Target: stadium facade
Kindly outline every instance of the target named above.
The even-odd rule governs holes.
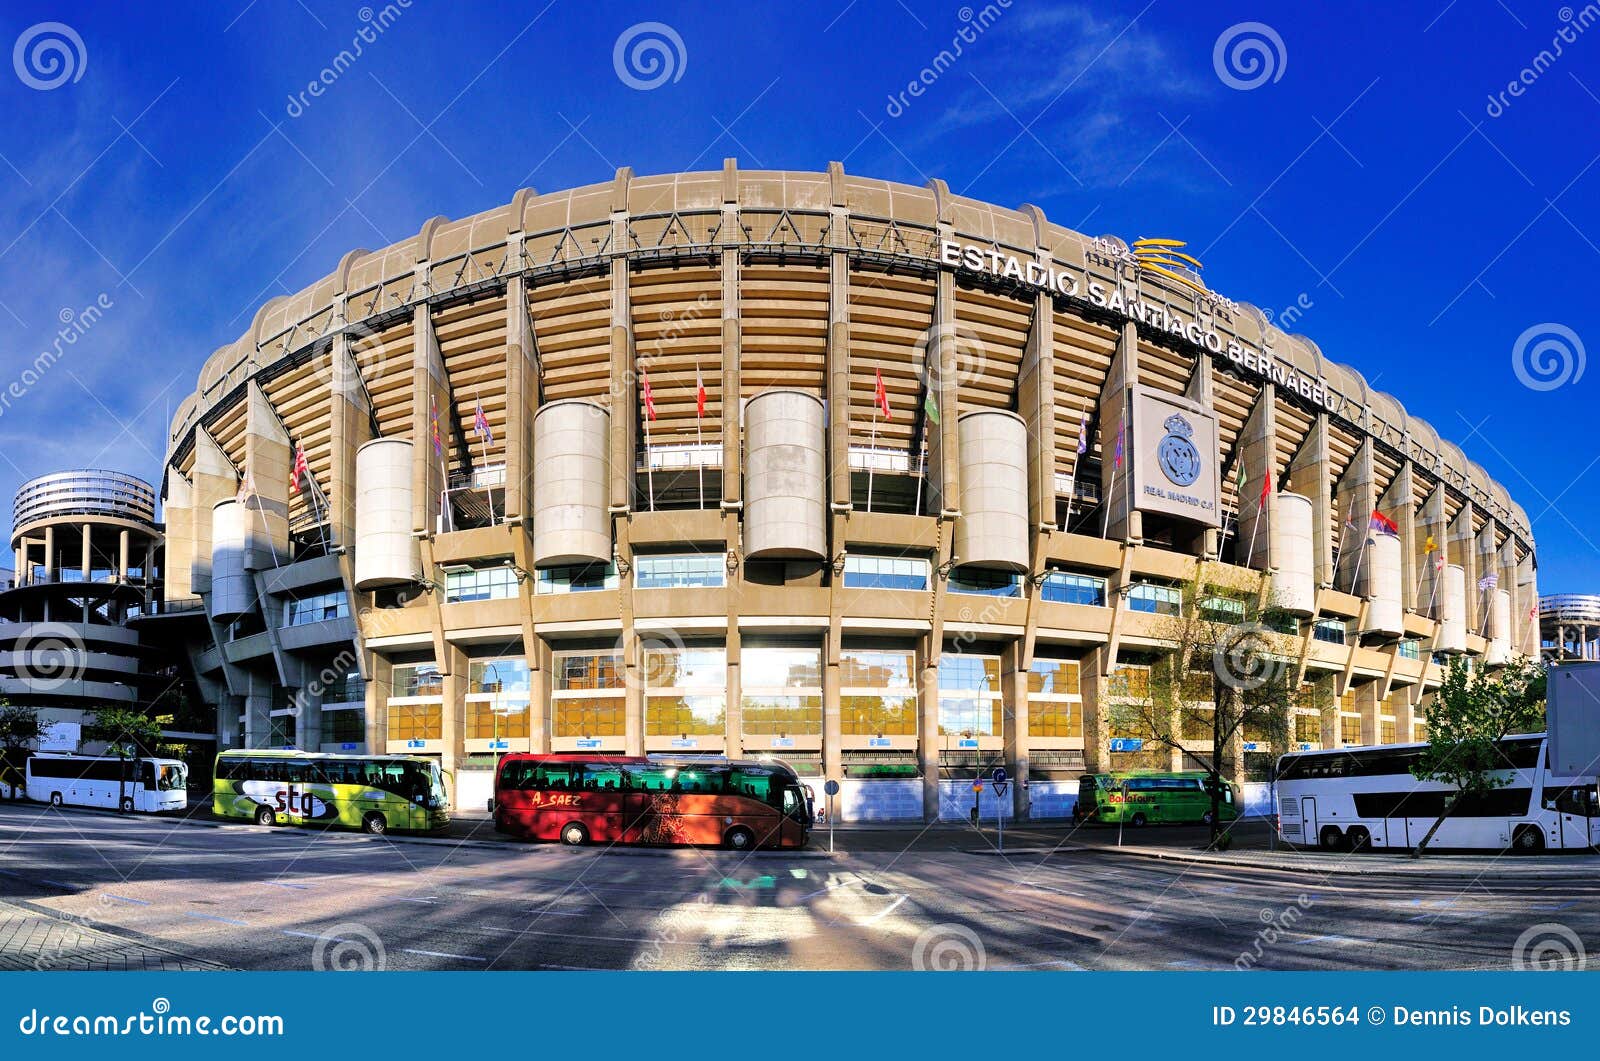
[[[843,172],[742,172],[730,159],[720,171],[637,177],[546,195],[524,189],[505,206],[462,220],[430,219],[413,239],[377,251],[351,250],[322,281],[259,307],[246,333],[210,356],[171,425],[163,487],[167,602],[203,601],[204,623],[185,628],[199,689],[217,709],[221,745],[429,754],[453,773],[458,804],[482,806],[495,757],[508,750],[777,754],[807,777],[842,779],[844,818],[965,817],[975,778],[1002,764],[1019,784],[985,813],[1062,814],[1084,769],[1183,766],[1189,755],[1118,729],[1110,704],[1140,694],[1179,614],[1219,584],[1259,586],[1294,616],[1288,664],[1308,692],[1281,744],[1317,747],[1414,739],[1443,658],[1465,653],[1490,666],[1538,651],[1534,545],[1524,511],[1464,453],[1305,337],[1282,333],[1257,309],[1209,291],[1168,243],[1085,237],[1020,210]],[[1242,736],[1222,752],[1237,776],[1255,776],[1281,747]]]

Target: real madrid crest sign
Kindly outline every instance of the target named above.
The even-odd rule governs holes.
[[[1192,440],[1193,428],[1188,420],[1180,413],[1174,413],[1163,422],[1166,433],[1160,441],[1157,452],[1158,463],[1165,476],[1175,485],[1185,487],[1193,485],[1198,478],[1202,469],[1202,459]]]
[[[1140,510],[1175,517],[1214,527],[1218,525],[1217,422],[1214,412],[1194,400],[1134,384],[1132,427],[1133,431],[1132,460],[1133,505]]]

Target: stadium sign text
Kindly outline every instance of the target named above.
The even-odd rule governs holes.
[[[1307,376],[1268,351],[1257,351],[1196,321],[1187,321],[1169,312],[1165,306],[1125,297],[1119,287],[1108,290],[1106,285],[1095,279],[1080,280],[1079,275],[1038,260],[1025,260],[992,248],[942,239],[940,243],[940,260],[943,265],[991,275],[1088,303],[1152,329],[1158,329],[1203,348],[1218,357],[1224,356],[1242,371],[1254,373],[1313,404],[1333,410],[1337,407],[1324,379]]]

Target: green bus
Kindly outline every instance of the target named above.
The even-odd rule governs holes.
[[[1080,777],[1078,796],[1073,809],[1073,820],[1078,823],[1095,822],[1139,826],[1164,823],[1210,823],[1212,811],[1208,775],[1203,772],[1152,772],[1136,772],[1085,774]],[[1239,816],[1239,794],[1235,785],[1224,783],[1219,805],[1221,822],[1231,822]]]
[[[354,756],[294,751],[234,750],[219,753],[215,764],[213,812],[220,817],[253,820],[257,825],[298,824],[342,825],[381,835],[389,830],[431,831],[449,824],[448,797],[440,764],[430,759],[412,756]]]

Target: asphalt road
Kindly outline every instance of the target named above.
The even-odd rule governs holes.
[[[0,915],[9,907],[37,938],[42,917],[72,927],[108,955],[123,944],[145,954],[246,969],[305,969],[349,964],[397,969],[896,969],[945,967],[1030,970],[1289,968],[1293,969],[1510,968],[1520,939],[1533,925],[1599,954],[1600,882],[1388,878],[1381,874],[1313,876],[1272,869],[1180,865],[1119,854],[1105,846],[1050,855],[1002,856],[976,853],[973,834],[950,830],[850,833],[848,854],[562,848],[558,846],[418,844],[345,832],[219,827],[0,803]],[[73,967],[65,954],[39,967]],[[1007,832],[1008,847],[1034,830]]]

